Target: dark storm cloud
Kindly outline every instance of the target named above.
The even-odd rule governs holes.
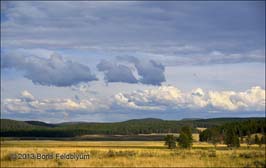
[[[31,56],[33,55],[27,56],[20,55],[17,53],[14,53],[6,55],[6,54],[2,56],[2,61],[1,68],[13,68],[24,72],[24,77],[30,79],[33,83],[43,85],[50,86],[54,86],[65,87],[77,84],[83,82],[87,82],[97,80],[96,76],[90,72],[90,68],[86,66],[79,63],[74,62],[67,60],[65,60],[59,55],[54,54],[47,58],[40,57],[36,56]]]
[[[138,82],[136,78],[134,76],[130,68],[124,65],[121,65],[117,64],[104,60],[102,60],[97,66],[97,67],[99,71],[103,71],[105,75],[104,78],[106,82],[119,82],[132,83],[136,83]]]

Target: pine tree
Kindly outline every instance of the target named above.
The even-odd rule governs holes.
[[[226,143],[229,148],[234,147],[240,147],[239,137],[237,136],[235,131],[233,130],[235,129],[227,129],[227,131],[225,133],[225,145]]]
[[[217,143],[221,142],[220,141],[220,134],[218,129],[214,128],[211,130],[211,142],[215,147],[216,148]]]
[[[178,143],[181,148],[190,148],[192,145],[193,140],[191,130],[191,128],[186,126],[187,127],[182,127],[180,133],[178,140]]]
[[[251,135],[249,130],[247,133],[246,143],[248,148],[250,147],[251,143]]]

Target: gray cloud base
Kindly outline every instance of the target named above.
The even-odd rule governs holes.
[[[161,85],[161,83],[165,81],[164,71],[165,69],[163,65],[154,61],[155,60],[150,60],[150,61],[145,64],[145,63],[138,61],[139,62],[135,62],[135,66],[139,74],[142,78],[140,80],[141,83],[146,84],[157,85]]]
[[[3,53],[2,59],[1,68],[13,68],[20,71],[24,72],[24,77],[31,80],[34,84],[38,84],[48,86],[66,87],[74,85],[84,82],[88,82],[98,80],[98,79],[95,75],[91,73],[90,68],[82,64],[68,60],[63,59],[60,55],[56,54],[52,54],[48,57],[44,56],[37,56],[33,54],[26,54],[15,52],[11,52],[9,53]],[[102,72],[104,72],[104,80],[108,82],[139,83],[151,85],[161,85],[161,83],[165,81],[165,76],[164,74],[165,68],[162,64],[157,62],[153,60],[144,60],[140,61],[137,57],[124,57],[120,60],[134,65],[139,77],[139,79],[136,78],[133,73],[133,69],[127,65],[119,64],[104,60],[103,60],[97,65],[97,69]]]
[[[2,61],[1,68],[14,68],[20,70],[24,72],[24,76],[29,79],[35,84],[50,86],[54,86],[63,87],[74,85],[82,82],[86,82],[93,81],[97,80],[96,76],[90,72],[90,68],[84,65],[74,62],[68,60],[64,60],[60,55],[53,54],[48,58],[44,58],[36,56],[26,56],[15,54],[10,54],[2,56]]]
[[[118,65],[109,61],[103,60],[97,65],[97,67],[99,71],[103,71],[105,74],[104,78],[106,82],[121,82],[132,83],[136,83],[138,82],[136,78],[134,76],[130,68],[124,65]]]
[[[117,60],[126,61],[129,63],[132,63],[135,67],[140,77],[141,78],[137,80],[132,71],[128,66],[119,64],[116,64],[109,61],[103,60],[97,65],[98,70],[104,72],[104,78],[106,82],[120,82],[133,83],[137,83],[139,82],[144,84],[155,85],[161,85],[161,83],[165,81],[165,76],[164,74],[165,68],[161,63],[157,63],[157,62],[153,60],[146,61],[142,60],[141,62],[138,58],[132,56],[130,57],[117,57]]]

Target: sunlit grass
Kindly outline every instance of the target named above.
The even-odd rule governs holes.
[[[65,167],[69,166],[72,167],[106,167],[110,166],[119,167],[257,167],[255,166],[261,167],[265,166],[265,146],[261,147],[255,146],[248,148],[244,145],[240,148],[231,150],[227,149],[225,145],[218,145],[216,151],[213,146],[213,145],[205,143],[195,143],[192,149],[186,149],[188,150],[181,149],[169,150],[164,146],[164,142],[160,141],[98,141],[88,142],[90,141],[5,141],[1,143],[1,167],[56,167],[60,166]],[[44,154],[55,153],[71,153],[90,154],[90,159],[84,160],[61,160],[57,159],[47,160],[12,160],[9,156],[14,153],[40,153]]]

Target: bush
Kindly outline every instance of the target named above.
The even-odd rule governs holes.
[[[262,152],[250,152],[248,153],[241,153],[240,152],[239,157],[248,158],[254,158],[263,157],[266,155]]]
[[[184,154],[184,152],[177,150],[169,154],[172,156],[180,156]]]
[[[208,156],[208,153],[205,151],[200,151],[199,154],[200,155],[200,159]]]
[[[165,145],[167,145],[169,149],[173,149],[176,148],[176,137],[173,136],[175,135],[167,135],[165,138]]]
[[[266,166],[266,165],[265,161],[263,161],[255,160],[253,163],[255,167],[260,167],[265,168]]]
[[[111,150],[110,149],[107,153],[107,157],[115,157],[116,156],[115,151]]]
[[[107,153],[107,157],[113,157],[122,156],[131,157],[136,156],[136,152],[134,151],[117,151],[109,150]]]
[[[233,151],[233,152],[230,157],[233,159],[237,158],[238,157],[238,153],[237,155],[236,151]]]
[[[145,153],[141,153],[140,156],[143,157],[154,157],[159,155],[153,152],[143,152]]]
[[[13,158],[13,154],[7,153],[9,154],[4,155],[1,159],[3,161],[9,161],[16,160]]]
[[[216,150],[209,150],[208,153],[208,157],[216,157]]]
[[[252,154],[250,153],[241,153],[240,152],[239,157],[246,158],[252,158]]]

